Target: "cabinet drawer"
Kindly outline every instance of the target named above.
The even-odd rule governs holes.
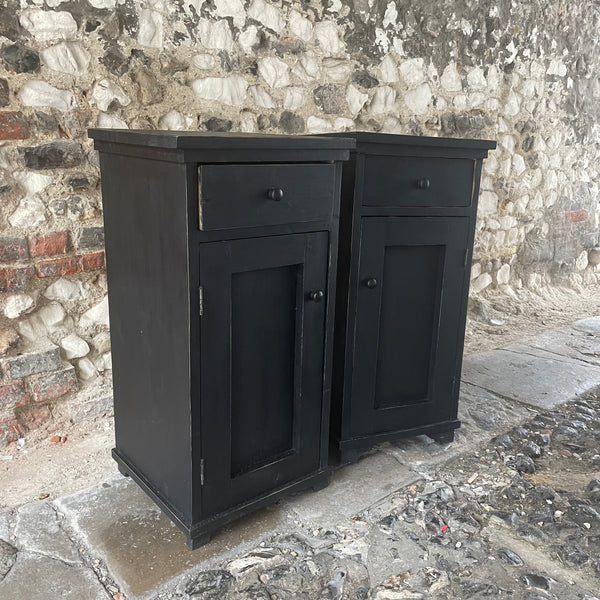
[[[465,207],[471,205],[472,200],[475,163],[474,159],[452,158],[431,158],[388,156],[366,156],[365,164],[363,204],[373,206],[445,207]]]
[[[213,230],[327,220],[331,213],[334,195],[335,165],[324,164],[246,164],[200,165],[198,169],[199,199],[199,229],[204,230]]]

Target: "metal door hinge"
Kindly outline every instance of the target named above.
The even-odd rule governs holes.
[[[201,285],[199,288],[199,315],[202,316],[203,316],[203,288]]]
[[[201,459],[200,462],[200,483],[203,487],[204,483],[204,459]]]

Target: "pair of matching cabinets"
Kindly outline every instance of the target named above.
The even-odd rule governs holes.
[[[113,454],[122,472],[133,477],[183,531],[192,549],[208,541],[215,528],[294,491],[327,485],[329,457],[348,463],[377,442],[424,433],[443,442],[452,440],[456,419],[471,257],[482,161],[495,142],[361,133],[322,137],[197,134],[178,132],[92,130],[101,166],[112,344],[116,442]]]

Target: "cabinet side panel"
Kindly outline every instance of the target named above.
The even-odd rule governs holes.
[[[333,339],[333,364],[330,429],[332,442],[342,439],[342,433],[346,371],[347,367],[347,332],[350,270],[351,270],[352,240],[354,219],[356,155],[352,153],[350,159],[342,165],[342,172],[339,227],[339,236],[334,323],[335,331]]]
[[[185,165],[101,153],[101,164],[112,350],[116,440],[116,450],[164,501],[187,523],[191,517],[191,469],[189,339],[190,334],[186,186]]]
[[[465,268],[464,279],[462,283],[463,289],[461,308],[458,316],[459,322],[459,332],[457,338],[457,361],[455,371],[457,383],[454,389],[452,398],[455,414],[458,414],[458,405],[460,393],[460,387],[466,329],[469,293],[471,267],[474,249],[474,240],[476,231],[477,215],[477,211],[480,189],[480,185],[483,163],[483,159],[476,160],[473,182],[473,198],[472,211],[470,217],[468,235],[466,242],[467,254],[465,261],[469,268]]]

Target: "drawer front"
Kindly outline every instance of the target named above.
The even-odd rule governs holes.
[[[445,207],[466,207],[471,205],[472,200],[475,163],[474,159],[452,158],[434,158],[383,156],[367,156],[365,160],[365,170],[363,192],[363,204],[371,206]]]
[[[200,223],[200,230],[213,230],[327,220],[331,214],[334,195],[335,165],[325,164],[250,164],[202,165],[198,167]]]

